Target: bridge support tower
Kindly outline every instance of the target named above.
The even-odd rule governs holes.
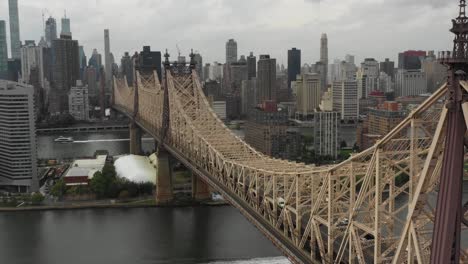
[[[141,128],[138,127],[135,122],[131,122],[129,126],[130,142],[130,154],[136,155],[140,155],[142,151],[142,133]]]
[[[192,197],[194,200],[201,201],[205,200],[210,199],[211,193],[209,187],[209,185],[204,182],[201,178],[194,173],[192,173]]]
[[[160,149],[157,154],[157,161],[156,184],[156,194],[155,196],[156,204],[161,205],[170,203],[173,199],[172,168],[170,164],[170,155],[164,149]]]

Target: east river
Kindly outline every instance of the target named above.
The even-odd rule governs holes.
[[[185,208],[108,209],[98,210],[57,211],[0,213],[0,263],[10,264],[23,263],[47,264],[62,263],[72,264],[91,263],[133,264],[168,263],[262,263],[282,264],[289,263],[267,239],[235,209],[231,207],[189,207]],[[38,136],[38,155],[40,159],[64,159],[80,157],[91,157],[96,150],[107,150],[111,156],[129,153],[128,132],[114,132],[100,134],[69,134]],[[59,144],[52,142],[59,136],[73,137],[75,142],[71,144]],[[150,153],[154,148],[154,141],[148,138],[143,140],[143,150]]]

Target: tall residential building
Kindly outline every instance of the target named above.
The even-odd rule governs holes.
[[[20,59],[21,55],[20,48],[21,50],[20,31],[19,19],[18,10],[18,0],[9,0],[9,12],[10,36],[11,54],[13,59]]]
[[[399,69],[396,76],[395,91],[395,96],[399,97],[400,96],[415,96],[427,93],[428,92],[427,88],[427,84],[426,73],[419,70],[403,70]]]
[[[255,108],[257,100],[256,101],[257,89],[257,82],[256,78],[253,78],[249,80],[243,80],[242,82],[241,97],[241,114],[244,116],[248,116],[253,109]]]
[[[134,78],[134,66],[132,58],[129,56],[129,52],[125,52],[123,57],[121,59],[121,72],[122,76],[125,76],[128,84],[129,86],[133,86]]]
[[[257,62],[256,58],[253,54],[253,52],[250,52],[250,54],[247,58],[248,77],[249,81],[250,80],[257,77],[257,71],[256,66],[257,68]]]
[[[69,100],[68,99],[69,107],[69,112],[76,120],[87,121],[89,120],[89,101],[88,86],[83,84],[81,80],[78,80],[75,86],[70,89],[68,96]]]
[[[301,115],[306,116],[314,113],[317,108],[319,108],[321,99],[321,80],[319,74],[309,73],[308,74],[298,75],[295,82],[296,88],[296,96],[297,112]]]
[[[291,89],[291,82],[296,80],[297,75],[299,75],[301,71],[301,50],[299,49],[293,48],[290,50],[288,50],[288,89]]]
[[[426,51],[421,51],[410,50],[399,53],[399,57],[398,66],[399,69],[410,70],[417,70],[421,69],[421,62],[426,56]]]
[[[385,73],[392,78],[392,80],[394,79],[395,75],[394,70],[395,72],[395,65],[394,61],[390,61],[387,57],[385,60],[386,61],[380,62],[380,71]]]
[[[0,80],[0,128],[1,126],[0,135],[0,185],[12,188],[20,192],[38,191],[37,160],[36,137],[34,106],[34,92],[31,86],[3,80]]]
[[[71,87],[75,85],[77,80],[80,78],[79,64],[79,46],[77,40],[72,40],[72,38],[68,36],[62,35],[60,39],[57,39],[52,42],[52,48],[54,56],[53,65],[53,72],[52,89],[49,101],[49,111],[51,114],[66,113],[68,112],[68,93]]]
[[[105,77],[106,91],[110,91],[111,90],[112,68],[112,61],[110,51],[110,42],[109,29],[105,29],[104,32],[105,53]]]
[[[72,36],[71,30],[70,19],[66,17],[66,14],[61,20],[61,35]]]
[[[22,46],[21,51],[21,71],[22,81],[25,83],[30,83],[30,75],[32,69],[36,69],[39,74],[39,83],[41,87],[45,87],[44,82],[45,82],[44,63],[44,56],[43,52],[44,50],[42,47],[36,46],[33,44]]]
[[[265,101],[276,101],[277,97],[276,84],[276,59],[270,58],[270,55],[260,55],[258,63],[257,91],[257,103],[262,103]]]
[[[233,39],[229,39],[227,43],[226,44],[226,63],[232,63],[237,62],[237,42]]]
[[[357,120],[359,116],[358,86],[356,81],[342,81],[340,82],[335,82],[333,85],[333,111],[338,112],[340,115],[342,120]]]
[[[324,78],[322,76],[322,81],[324,80],[324,83],[322,83],[322,91],[326,91],[328,83],[327,81],[328,73],[328,66],[329,62],[328,55],[328,41],[327,34],[323,33],[321,37],[320,54],[320,62],[323,64],[324,68],[322,75],[324,75]]]
[[[314,148],[316,155],[323,156],[331,156],[336,158],[338,154],[339,145],[338,140],[338,129],[340,122],[340,114],[337,112],[323,112],[319,111],[314,114]]]
[[[45,23],[45,36],[48,47],[50,47],[52,46],[52,42],[57,39],[57,27],[55,18],[49,17]]]
[[[202,54],[196,53],[194,55],[194,60],[196,64],[195,67],[195,69],[200,79],[200,81],[202,81],[204,80],[203,63],[203,59],[201,55]]]
[[[6,79],[8,74],[8,52],[6,34],[6,29],[5,22],[4,20],[0,20],[0,79]]]

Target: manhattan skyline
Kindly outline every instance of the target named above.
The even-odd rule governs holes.
[[[238,42],[238,55],[248,55],[251,50],[256,54],[270,54],[280,64],[287,64],[287,50],[293,46],[302,49],[303,63],[313,63],[319,60],[320,37],[322,33],[327,33],[329,40],[329,60],[331,64],[334,59],[343,59],[346,54],[356,55],[357,64],[369,56],[381,60],[387,57],[396,62],[398,52],[411,49],[432,50],[439,51],[451,48],[451,37],[446,28],[448,19],[454,16],[452,1],[438,0],[346,0],[338,2],[327,0],[312,0],[239,1],[213,0],[191,1],[144,0],[134,1],[87,0],[78,2],[72,1],[37,0],[20,0],[18,4],[21,33],[21,41],[32,39],[38,41],[43,34],[42,11],[46,18],[51,14],[58,22],[57,29],[60,33],[61,26],[59,22],[65,11],[70,19],[73,38],[78,40],[85,48],[86,55],[89,57],[94,47],[104,54],[103,29],[109,28],[111,35],[111,50],[117,60],[127,51],[133,52],[143,45],[150,45],[158,50],[168,49],[174,59],[177,54],[176,43],[180,47],[183,54],[188,54],[191,48],[203,55],[204,62],[225,61],[225,42],[232,37]],[[0,19],[6,20],[9,27],[8,8],[8,0],[0,1]],[[10,57],[10,38],[8,34],[8,44]]]

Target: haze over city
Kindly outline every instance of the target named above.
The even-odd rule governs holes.
[[[452,38],[446,27],[446,22],[457,14],[452,5],[457,1],[449,0],[321,0],[235,0],[183,0],[179,1],[165,0],[140,0],[136,1],[108,0],[59,1],[53,0],[25,0],[19,2],[21,27],[21,40],[39,40],[43,33],[42,18],[43,11],[46,19],[51,15],[58,20],[64,16],[64,10],[71,21],[71,29],[74,39],[78,39],[88,56],[95,47],[102,53],[104,49],[102,38],[102,29],[109,28],[111,32],[111,51],[118,59],[126,51],[132,53],[145,44],[161,50],[168,48],[171,54],[177,55],[176,45],[178,43],[184,55],[188,54],[191,48],[203,54],[205,62],[224,61],[224,42],[231,37],[237,40],[240,54],[248,55],[251,50],[256,54],[269,54],[281,64],[287,64],[287,49],[291,47],[302,48],[303,63],[313,63],[319,59],[320,34],[326,32],[329,38],[329,57],[331,63],[335,58],[342,60],[346,54],[355,54],[358,62],[367,57],[373,57],[379,59],[389,58],[395,61],[400,50],[418,49],[440,51],[450,47]],[[0,1],[0,17],[8,18],[8,1]]]

